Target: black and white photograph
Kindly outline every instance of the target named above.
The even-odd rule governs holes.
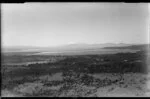
[[[36,3],[14,3],[10,4],[4,3],[1,4],[1,96],[4,97],[150,97],[150,3],[128,3],[120,2],[116,3],[106,2],[81,2],[45,2],[47,3],[38,2]]]

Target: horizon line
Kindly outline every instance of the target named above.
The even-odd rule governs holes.
[[[136,45],[146,45],[144,44],[149,45],[150,43],[149,42],[147,43],[126,43],[120,42],[122,43],[79,43],[65,44],[57,45],[53,46],[55,45],[50,46],[52,45],[46,46],[40,46],[26,45],[11,45],[7,46],[9,45],[5,46],[0,46],[3,47],[58,47],[72,45],[79,45],[83,44],[88,45],[92,45],[105,44],[123,44]]]

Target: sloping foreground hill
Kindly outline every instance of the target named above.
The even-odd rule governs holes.
[[[36,80],[31,82],[27,82],[21,83],[17,85],[12,89],[11,90],[7,89],[2,90],[2,96],[5,97],[11,97],[24,96],[22,97],[30,96],[39,97],[37,96],[56,97],[105,97],[103,96],[110,97],[114,96],[116,97],[123,96],[127,97],[134,96],[150,96],[149,91],[149,89],[147,89],[146,82],[146,75],[145,75],[138,73],[115,74],[109,73],[102,73],[97,75],[83,74],[82,73],[78,76],[80,77],[74,77],[78,74],[71,72],[71,75],[62,76],[61,73],[54,74],[54,77],[49,75],[40,77]],[[62,79],[57,79],[56,75],[59,77],[57,78],[64,78]],[[53,79],[52,78],[56,78],[55,79]]]

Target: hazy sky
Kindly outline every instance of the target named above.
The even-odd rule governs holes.
[[[28,4],[2,4],[2,46],[19,46],[17,45],[26,46],[57,46],[65,44],[76,43],[148,43],[148,4],[144,4],[140,3],[136,4],[116,3],[30,3]]]

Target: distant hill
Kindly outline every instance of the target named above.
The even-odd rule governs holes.
[[[102,49],[126,49],[139,50],[148,50],[150,45],[150,44],[140,44],[138,45],[134,45],[126,46],[112,47],[105,47]]]
[[[62,46],[54,47],[42,47],[26,46],[16,46],[6,47],[2,47],[2,52],[33,52],[37,51],[35,52],[52,51],[73,51],[88,50],[97,49],[107,47],[119,47],[128,46],[132,44],[126,44],[122,43],[118,44],[109,43],[105,43],[103,44],[70,44]]]

